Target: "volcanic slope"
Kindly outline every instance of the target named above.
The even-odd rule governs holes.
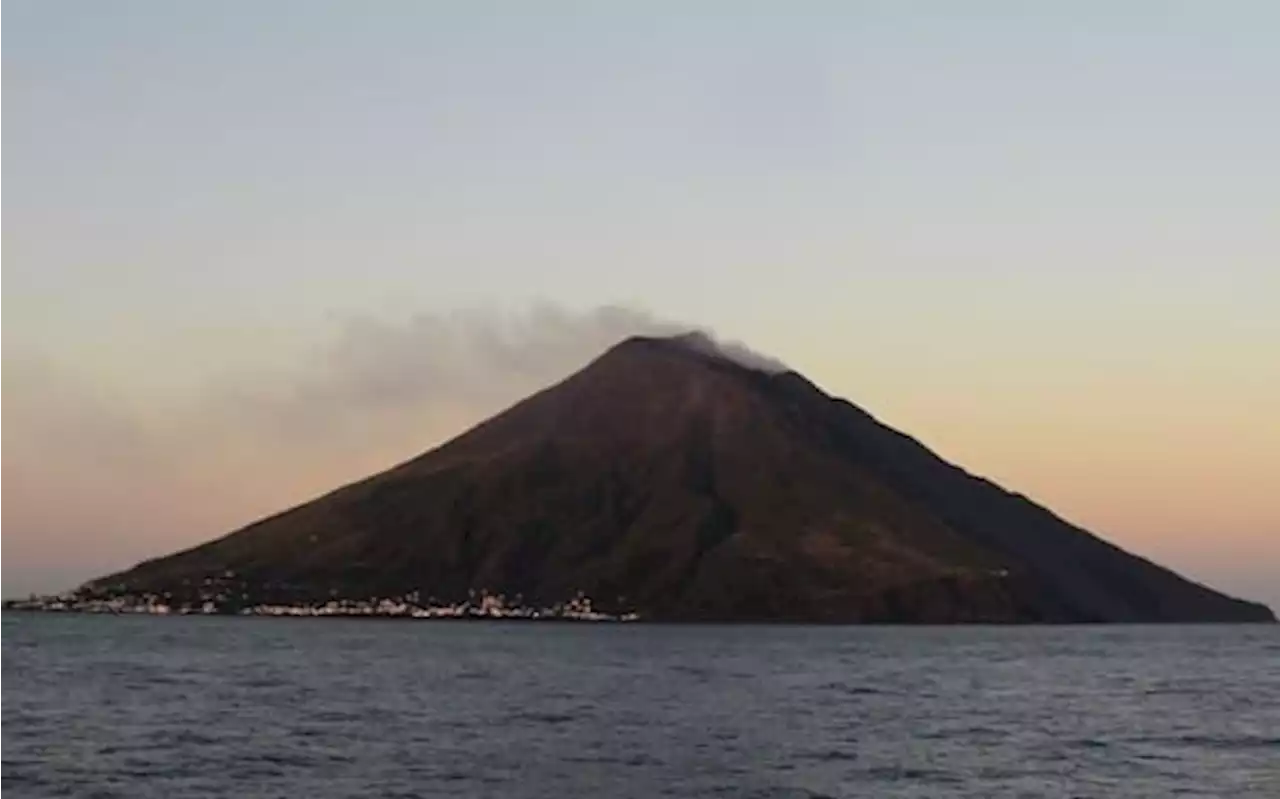
[[[702,338],[629,338],[564,380],[413,460],[200,546],[94,581],[79,590],[88,597],[161,592],[189,600],[197,587],[234,581],[241,602],[305,602],[417,594],[443,602],[461,602],[471,590],[502,594],[544,607],[584,592],[602,610],[664,620],[852,622],[1197,622],[1274,620],[1267,607],[1225,596],[1113,546],[1022,497],[959,469],[845,401],[830,397],[795,372],[765,372],[720,356]]]

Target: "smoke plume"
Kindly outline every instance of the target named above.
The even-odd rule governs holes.
[[[774,358],[755,352],[740,342],[719,340],[705,331],[697,330],[680,335],[679,339],[682,344],[692,350],[734,362],[746,368],[771,374],[787,371],[786,365]]]

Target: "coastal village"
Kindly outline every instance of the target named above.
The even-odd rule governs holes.
[[[485,619],[605,622],[626,622],[640,620],[637,613],[607,613],[594,609],[590,598],[580,593],[568,601],[545,607],[534,607],[518,602],[510,602],[504,595],[473,590],[467,600],[456,603],[441,603],[431,599],[422,599],[416,591],[397,597],[358,599],[333,599],[323,603],[267,603],[234,605],[221,596],[212,596],[197,602],[180,602],[163,594],[145,594],[104,597],[74,593],[6,601],[5,610],[65,613],[167,615],[225,615],[283,617],[364,617],[430,619]]]

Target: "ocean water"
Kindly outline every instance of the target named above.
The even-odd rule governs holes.
[[[7,613],[3,618],[3,789],[5,797],[236,797],[829,797],[1280,797],[1280,626],[864,628],[757,626],[688,626],[210,618],[86,617]]]

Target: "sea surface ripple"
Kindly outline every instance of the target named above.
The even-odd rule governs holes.
[[[181,798],[186,797],[515,797],[1280,797],[1280,626],[850,628],[846,627],[601,625],[586,624],[69,616],[7,613],[3,617],[3,791],[7,797]]]

